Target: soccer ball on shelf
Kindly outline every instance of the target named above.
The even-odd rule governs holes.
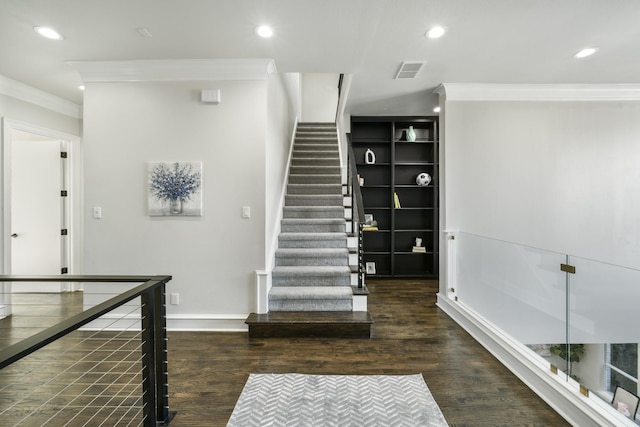
[[[422,173],[418,174],[416,178],[416,184],[419,186],[428,186],[431,181],[431,176],[427,173]]]

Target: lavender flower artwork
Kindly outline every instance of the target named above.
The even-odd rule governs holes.
[[[202,199],[201,195],[202,175],[202,163],[150,163],[148,170],[149,204],[149,216],[202,216]]]

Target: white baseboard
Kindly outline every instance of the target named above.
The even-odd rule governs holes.
[[[576,383],[564,381],[557,375],[552,373],[548,363],[537,360],[536,356],[529,353],[524,345],[519,343],[493,326],[459,303],[453,301],[439,293],[436,305],[447,314],[514,374],[572,425],[581,427],[600,426],[611,427],[629,425],[634,426],[633,422],[607,405],[596,397],[587,397],[581,394],[575,387]]]
[[[249,314],[174,314],[172,315],[167,315],[167,331],[208,331],[231,332],[248,332],[248,327],[244,322]],[[121,331],[123,330],[140,331],[140,314],[134,314],[123,315],[117,314],[107,314],[83,327],[81,330],[108,330]]]
[[[219,315],[207,314],[201,315],[167,315],[167,331],[209,331],[232,332],[248,332],[248,326],[244,323],[249,314],[221,314]]]

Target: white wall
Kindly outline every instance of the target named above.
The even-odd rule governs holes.
[[[265,268],[265,181],[267,85],[265,81],[142,83],[88,83],[85,93],[85,182],[85,274],[169,274],[174,276],[166,291],[180,293],[180,305],[168,305],[169,323],[172,318],[194,319],[214,324],[219,320],[238,320],[254,308],[254,272]],[[147,161],[203,161],[203,217],[147,217]],[[206,105],[198,102],[201,88],[220,88],[223,101],[217,105]],[[102,206],[102,219],[91,219],[92,206]],[[251,219],[241,219],[241,206],[251,206]]]
[[[339,74],[305,73],[302,76],[302,121],[307,122],[329,122],[334,123],[336,120],[336,114],[338,102],[338,90]]]
[[[586,101],[582,102],[560,101],[446,101],[445,141],[442,145],[444,164],[443,225],[445,229],[458,230],[550,250],[640,269],[640,143],[640,101]]]

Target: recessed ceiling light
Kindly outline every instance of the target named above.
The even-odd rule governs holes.
[[[264,38],[268,38],[272,37],[274,33],[272,28],[266,25],[263,25],[256,27],[255,31],[257,35]]]
[[[598,51],[598,49],[597,48],[589,47],[590,48],[585,48],[581,50],[574,54],[574,58],[584,58],[592,55]]]
[[[441,37],[446,33],[446,29],[444,27],[440,26],[435,26],[431,28],[425,33],[426,37],[432,39],[436,39]]]
[[[438,106],[434,108],[433,111],[435,113],[440,113],[441,109],[440,106]]]
[[[36,26],[35,28],[34,26],[34,31],[35,31],[42,36],[53,40],[62,40],[63,36],[55,30],[53,28]]]
[[[85,89],[85,86],[83,85],[79,85],[78,88],[79,89],[82,91],[86,90]]]

